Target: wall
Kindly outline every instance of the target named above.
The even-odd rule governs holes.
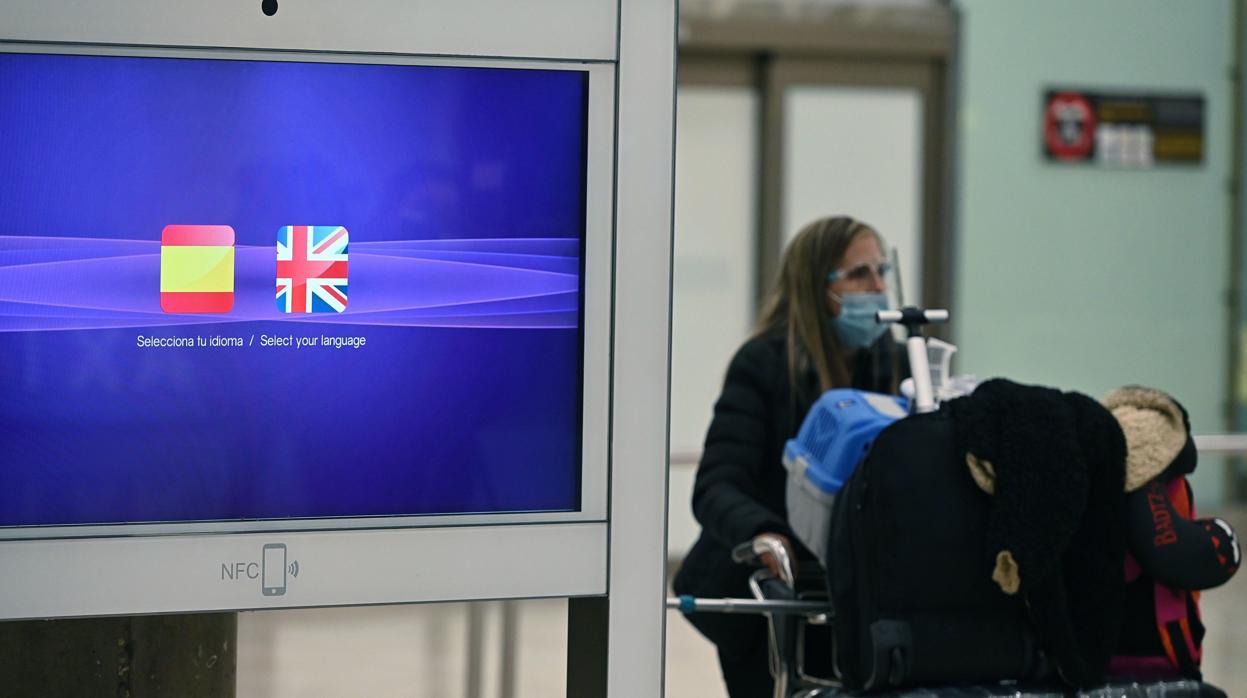
[[[1227,371],[1227,294],[1229,287],[1228,178],[1231,116],[1228,69],[1232,61],[1230,0],[1173,3],[1162,0],[1101,0],[1093,4],[1072,0],[961,0],[963,43],[960,108],[955,339],[961,350],[955,368],[985,376],[1000,375],[1099,395],[1125,382],[1153,385],[1174,393],[1189,409],[1196,433],[1223,432],[1230,380]],[[1042,158],[1039,141],[1042,91],[1048,86],[1200,92],[1206,97],[1206,155],[1203,165],[1138,171],[1052,165]],[[1207,458],[1194,479],[1197,498],[1206,503],[1220,500],[1224,464]]]
[[[754,232],[757,215],[756,193],[758,96],[750,86],[679,86],[677,107],[670,448],[672,455],[669,483],[668,557],[681,558],[701,531],[691,512],[691,496],[697,462],[730,358],[749,333],[753,319]]]
[[[905,303],[921,304],[921,300],[922,144],[923,95],[918,89],[877,86],[873,87],[810,84],[786,87],[783,161],[782,234],[786,245],[806,223],[829,214],[847,214],[871,224],[882,234],[888,246],[896,248]]]

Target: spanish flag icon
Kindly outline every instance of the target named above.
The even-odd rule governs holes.
[[[167,313],[222,313],[231,311],[234,301],[234,285],[235,233],[232,227],[215,225],[168,225],[162,230],[161,247],[160,299],[161,308]]]

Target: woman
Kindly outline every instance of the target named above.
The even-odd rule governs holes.
[[[711,597],[749,597],[749,568],[731,562],[730,549],[759,536],[793,537],[786,521],[785,474],[781,459],[785,441],[795,435],[807,411],[822,392],[839,386],[894,393],[898,376],[895,344],[874,318],[875,311],[886,307],[886,259],[880,235],[865,223],[844,216],[819,219],[803,228],[786,248],[778,282],[769,296],[754,334],[733,356],[708,432],[693,491],[693,510],[703,529],[673,582],[677,593]],[[768,667],[765,621],[761,618],[699,613],[689,618],[716,645],[725,681],[732,698],[770,696],[773,689]],[[812,553],[795,542],[799,560],[814,560]]]

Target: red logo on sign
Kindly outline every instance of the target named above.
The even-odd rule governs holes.
[[[1061,160],[1081,160],[1090,156],[1094,142],[1095,124],[1095,115],[1088,100],[1082,94],[1070,92],[1054,94],[1049,100],[1044,112],[1044,139],[1049,153],[1054,157]]]

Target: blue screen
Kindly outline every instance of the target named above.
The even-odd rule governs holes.
[[[170,58],[0,54],[0,526],[205,521],[569,510],[579,509],[582,384],[582,287],[588,74],[579,71]]]

